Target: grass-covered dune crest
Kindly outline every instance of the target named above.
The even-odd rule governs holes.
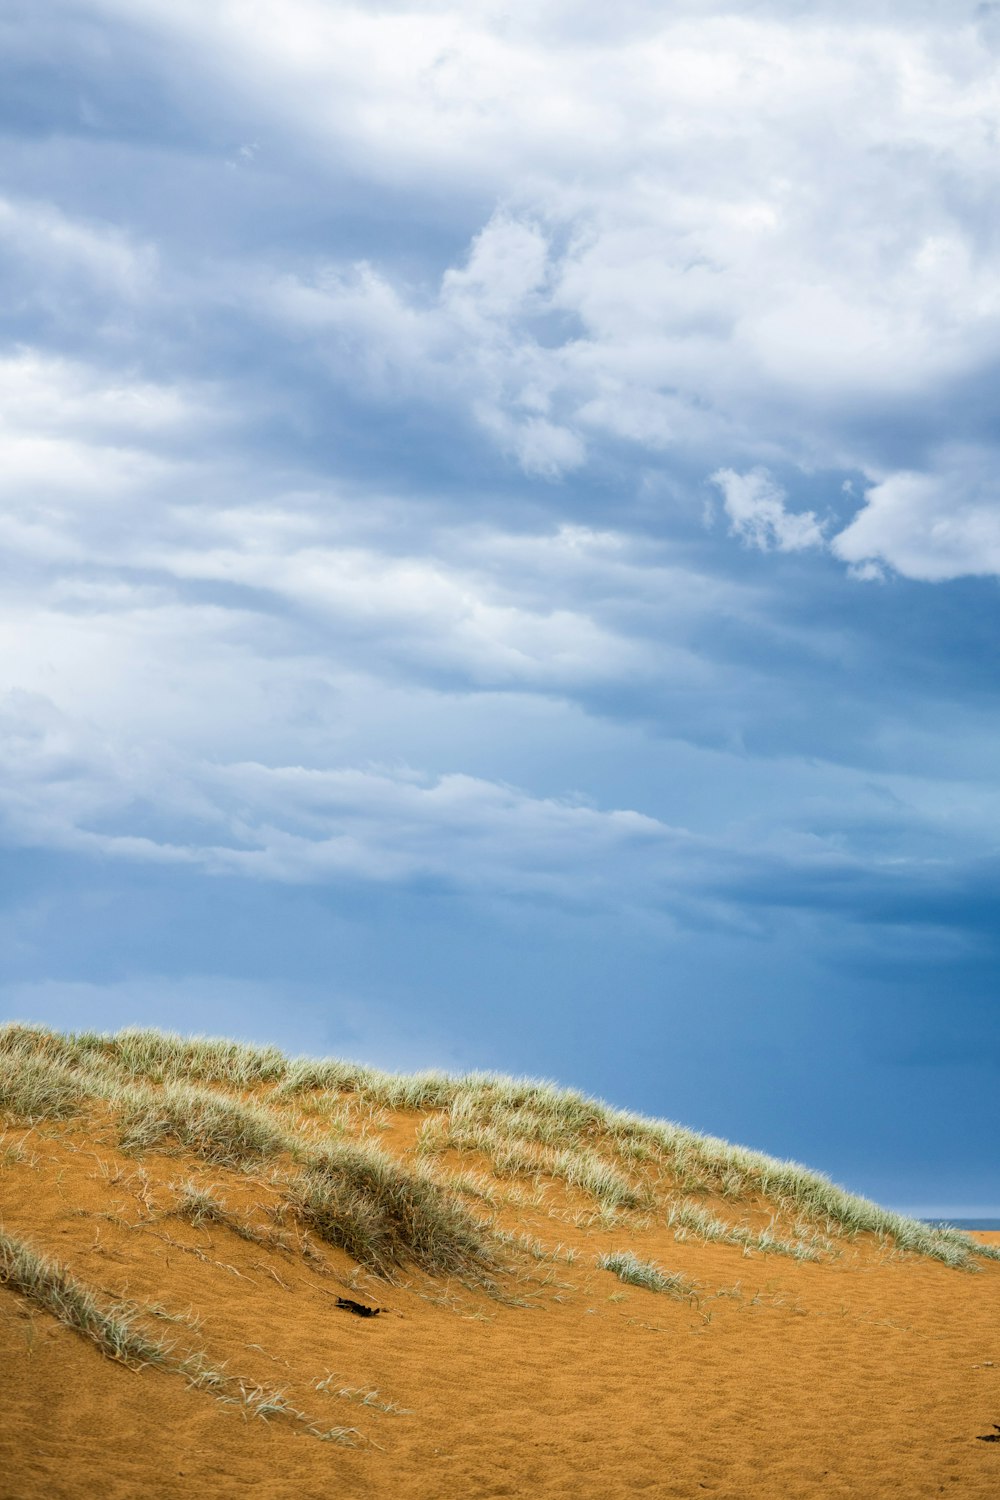
[[[495,1259],[464,1200],[477,1197],[465,1174],[432,1172],[435,1158],[460,1156],[485,1166],[494,1181],[558,1183],[592,1201],[596,1214],[664,1214],[679,1238],[689,1236],[821,1261],[846,1237],[869,1234],[891,1241],[896,1248],[967,1269],[996,1253],[958,1230],[928,1226],[842,1189],[821,1173],[681,1126],[617,1108],[551,1082],[486,1073],[391,1074],[338,1059],[288,1057],[273,1047],[145,1029],[61,1034],[36,1025],[10,1023],[0,1027],[0,1116],[21,1120],[64,1119],[100,1103],[116,1117],[119,1143],[125,1150],[184,1149],[223,1166],[251,1168],[278,1159],[298,1163],[289,1201],[327,1237],[340,1235],[359,1258],[384,1269],[412,1260],[432,1271],[495,1267]],[[359,1111],[420,1114],[412,1160],[403,1168],[370,1141],[348,1148],[343,1141]],[[758,1229],[729,1222],[717,1204],[769,1206],[774,1222]],[[450,1236],[437,1233],[426,1213],[436,1198],[439,1219],[451,1223]],[[398,1226],[375,1228],[380,1203]],[[399,1222],[406,1222],[413,1245],[400,1238]]]

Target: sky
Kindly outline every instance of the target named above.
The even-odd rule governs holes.
[[[75,1030],[140,1025],[231,1036],[396,1068],[490,1069],[542,1077],[812,1166],[890,1205],[927,1214],[1000,1214],[998,579],[1000,572],[1000,5],[917,0],[443,1],[227,0],[6,0],[0,37],[0,1015]]]

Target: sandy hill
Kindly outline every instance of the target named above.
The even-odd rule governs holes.
[[[67,1036],[11,1025],[0,1029],[0,1492],[4,1500],[143,1496],[398,1497],[750,1497],[1000,1495],[1000,1403],[1000,1248],[891,1214],[803,1169],[542,1084],[496,1077],[390,1076],[337,1061],[289,1060],[277,1051],[142,1032]]]

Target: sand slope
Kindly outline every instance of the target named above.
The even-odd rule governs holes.
[[[499,1222],[577,1252],[574,1260],[520,1257],[506,1287],[520,1305],[407,1270],[391,1285],[360,1271],[344,1252],[315,1244],[307,1260],[294,1247],[246,1241],[224,1225],[195,1226],[171,1214],[181,1180],[211,1189],[266,1236],[265,1208],[280,1196],[268,1179],[206,1164],[188,1152],[125,1154],[100,1114],[86,1119],[7,1128],[0,1143],[0,1215],[5,1229],[44,1250],[101,1293],[161,1309],[144,1321],[181,1350],[197,1349],[245,1385],[279,1386],[316,1428],[354,1427],[356,1447],[316,1439],[301,1421],[256,1418],[165,1371],[125,1369],[7,1286],[0,1288],[0,1492],[4,1500],[256,1495],[266,1500],[377,1496],[456,1500],[460,1497],[688,1497],[939,1496],[995,1500],[1000,1493],[1000,1445],[977,1440],[1000,1422],[1000,1263],[963,1271],[860,1237],[818,1264],[675,1236],[657,1212],[603,1224],[584,1194],[559,1183],[500,1183]],[[695,1295],[682,1300],[624,1284],[594,1263],[598,1252],[625,1248],[694,1279]],[[424,1113],[387,1111],[371,1126],[383,1147],[403,1159],[412,1153]],[[386,1310],[365,1321],[335,1307],[345,1293]],[[767,1204],[742,1205],[747,1223],[767,1222]],[[445,1152],[437,1168],[487,1165]]]

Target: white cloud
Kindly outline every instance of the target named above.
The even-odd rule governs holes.
[[[887,474],[866,491],[864,508],[831,544],[836,555],[857,567],[868,570],[882,561],[907,577],[935,582],[965,576],[1000,576],[1000,457],[995,450],[952,449],[939,453],[935,467],[928,472],[900,471]]]
[[[374,171],[390,148],[386,132],[396,110],[410,112],[404,150],[418,179],[451,169],[460,179],[470,159],[502,204],[434,287],[411,287],[375,266],[330,267],[278,281],[269,295],[275,311],[345,340],[342,366],[464,408],[526,470],[556,478],[596,456],[608,434],[653,449],[814,466],[871,467],[878,437],[858,436],[859,420],[876,408],[923,400],[985,368],[1000,354],[1000,277],[973,204],[997,189],[995,159],[984,143],[1000,99],[1000,73],[970,26],[943,40],[927,16],[906,28],[858,16],[786,20],[707,13],[647,22],[641,39],[627,32],[598,53],[583,30],[554,40],[519,22],[496,30],[489,11],[450,17],[448,48],[424,36],[407,64],[379,77],[414,24],[414,12],[383,12],[371,24],[340,6],[325,15],[373,59],[365,88],[381,107],[367,115],[366,167]],[[440,135],[479,59],[488,54],[497,67],[477,114],[456,131],[454,157],[442,163]],[[566,142],[561,122],[578,111],[588,124],[575,151]],[[344,60],[319,47],[312,68],[340,69]],[[302,7],[302,26],[321,26],[315,7]],[[263,36],[272,12],[262,6],[257,19]],[[323,115],[322,130],[347,128]]]
[[[23,348],[0,359],[0,537],[7,552],[9,569],[19,561],[56,567],[92,562],[115,566],[142,530],[155,524],[164,489],[181,486],[191,464],[180,452],[196,452],[208,434],[217,434],[222,418],[221,397],[207,386],[159,384],[143,380],[126,371],[106,372],[92,365]]]
[[[661,548],[612,530],[559,524],[532,531],[453,517],[421,526],[408,505],[280,487],[284,476],[249,469],[223,444],[203,451],[204,432],[228,433],[234,418],[218,403],[206,411],[199,389],[111,379],[93,367],[23,351],[0,366],[11,418],[0,426],[0,521],[7,573],[0,611],[0,673],[8,691],[0,721],[0,807],[4,842],[282,880],[431,878],[483,889],[614,893],[616,865],[651,847],[666,879],[675,834],[632,809],[602,811],[571,798],[537,795],[453,768],[423,775],[404,768],[413,725],[391,715],[408,690],[407,713],[443,725],[420,730],[437,761],[455,766],[453,723],[470,739],[477,719],[501,724],[502,709],[475,704],[480,692],[540,693],[554,702],[604,686],[707,687],[714,671],[684,641],[691,624],[724,605],[741,608],[740,591],[699,577]],[[366,714],[396,759],[388,769],[341,761],[336,747],[348,737],[363,741]],[[651,621],[669,624],[671,639],[650,644]],[[453,700],[472,693],[463,721]]]
[[[479,496],[404,502],[355,490],[243,441],[260,413],[245,401],[251,379],[287,413],[296,399],[277,384],[301,356],[334,405],[340,380],[359,404],[397,400],[415,419],[432,405],[437,432],[472,428],[530,475],[566,483],[551,512],[578,514],[572,476],[604,462],[636,490],[640,465],[715,476],[732,533],[749,547],[792,553],[830,546],[862,578],[889,567],[926,579],[1000,570],[990,448],[948,453],[920,472],[878,453],[883,416],[943,409],[1000,357],[1000,277],[983,208],[999,184],[991,133],[1000,97],[997,64],[972,25],[940,29],[927,8],[899,25],[885,8],[756,6],[740,15],[696,4],[671,7],[552,7],[501,15],[493,4],[439,7],[174,0],[76,0],[75,9],[121,19],[152,38],[157,67],[191,70],[241,129],[225,149],[230,159],[253,120],[254,172],[222,174],[247,213],[290,157],[312,164],[309,192],[322,201],[334,161],[387,216],[401,211],[385,184],[437,205],[404,248],[369,229],[368,260],[321,253],[321,238],[231,236],[225,264],[181,223],[157,250],[141,235],[37,201],[0,200],[11,261],[59,316],[62,291],[84,286],[84,323],[110,300],[137,320],[99,331],[94,363],[24,349],[0,361],[0,530],[9,566],[0,614],[0,665],[11,687],[43,696],[53,717],[17,709],[8,732],[12,833],[299,878],[305,870],[353,869],[379,879],[440,871],[433,838],[467,828],[485,869],[533,868],[542,847],[591,849],[624,836],[621,817],[502,787],[501,774],[465,776],[443,730],[424,759],[407,752],[413,730],[382,707],[381,745],[432,770],[423,778],[377,771],[338,751],[363,694],[398,704],[405,684],[428,720],[490,694],[584,704],[619,695],[673,731],[668,695],[688,693],[735,721],[753,669],[711,661],[705,626],[736,635],[756,601],[613,525],[480,522]],[[873,479],[856,519],[830,542],[828,523],[773,480],[796,467],[847,466]],[[259,350],[219,383],[143,373],[148,314],[151,369],[226,369],[234,348]],[[318,425],[316,384],[300,428],[305,452]],[[649,516],[684,485],[646,491]],[[157,806],[177,825],[176,839],[157,826]]]
[[[893,471],[871,482],[863,491],[863,506],[849,524],[833,537],[812,511],[791,512],[786,509],[787,494],[765,469],[757,469],[741,474],[729,469],[718,470],[710,479],[722,492],[732,534],[759,550],[797,551],[812,547],[826,547],[849,566],[850,575],[864,582],[883,582],[887,567],[906,577],[934,583],[966,576],[1000,576],[1000,456],[993,449],[948,448],[938,453],[933,469]]]
[[[542,290],[549,271],[549,246],[545,234],[535,224],[520,221],[507,214],[499,214],[474,239],[465,267],[446,271],[442,287],[442,300],[451,310],[459,323],[476,333],[484,320],[509,317],[521,311],[532,296]]]
[[[586,448],[580,437],[567,428],[551,422],[543,417],[527,417],[517,420],[482,401],[473,408],[482,426],[494,436],[500,446],[514,457],[525,473],[555,480],[580,467],[586,460]]]
[[[446,269],[433,298],[420,297],[413,289],[395,286],[366,262],[346,269],[319,266],[311,280],[283,274],[264,286],[262,300],[275,318],[318,335],[322,357],[356,384],[360,372],[373,392],[400,395],[419,403],[432,398],[461,406],[526,472],[554,479],[583,465],[587,450],[582,433],[552,418],[564,377],[562,353],[539,342],[536,325],[552,313],[549,243],[538,227],[499,211],[475,238],[462,265]]]
[[[242,428],[215,391],[110,378],[94,367],[24,352],[0,366],[10,420],[0,419],[0,539],[5,557],[0,599],[0,679],[6,689],[47,699],[55,719],[34,721],[28,740],[12,729],[23,773],[49,764],[66,722],[78,726],[101,767],[95,803],[93,778],[40,781],[29,801],[31,827],[41,828],[48,808],[57,825],[74,828],[78,846],[100,849],[105,832],[88,814],[145,802],[180,818],[181,803],[136,768],[168,765],[170,783],[186,784],[201,763],[328,764],[388,755],[457,773],[472,755],[496,774],[514,724],[524,726],[524,761],[531,762],[533,733],[554,740],[556,721],[580,738],[580,707],[603,694],[721,700],[736,671],[707,660],[695,641],[705,621],[751,615],[757,606],[749,591],[703,575],[670,549],[613,529],[554,523],[521,528],[336,486],[296,489],[282,468],[240,459]],[[159,832],[156,857],[191,861],[190,848]],[[147,837],[148,808],[115,837]],[[22,827],[16,799],[8,805],[8,831]]]
[[[7,846],[69,851],[120,861],[180,866],[210,875],[295,884],[427,882],[473,895],[549,899],[585,908],[626,909],[655,921],[709,922],[750,931],[768,906],[853,908],[859,883],[884,894],[923,890],[951,877],[934,842],[935,826],[966,822],[972,846],[983,843],[982,798],[955,784],[923,831],[930,852],[874,854],[845,847],[842,800],[824,779],[831,826],[824,836],[787,818],[779,827],[760,810],[708,837],[629,807],[597,806],[581,797],[540,795],[503,781],[457,772],[430,775],[403,764],[302,766],[179,755],[161,741],[120,740],[60,711],[41,695],[14,693],[0,703],[0,835]],[[941,799],[941,787],[896,777],[899,792],[925,801],[925,815]],[[861,802],[880,793],[901,809],[899,797],[845,775],[842,789]],[[806,773],[791,762],[783,786],[772,784],[767,793],[786,808],[790,787]]]
[[[609,444],[631,443],[655,458],[677,452],[686,467],[852,469],[878,476],[905,465],[882,449],[909,423],[911,443],[946,440],[949,411],[988,430],[988,417],[968,418],[968,382],[990,380],[1000,355],[1000,276],[987,206],[1000,190],[993,129],[1000,102],[995,5],[972,5],[955,15],[932,3],[723,6],[700,0],[665,8],[637,3],[616,10],[614,26],[597,3],[500,10],[492,3],[372,6],[316,0],[218,0],[73,0],[75,9],[130,23],[163,69],[197,70],[202,90],[254,125],[255,161],[308,163],[322,195],[332,161],[375,198],[383,188],[449,204],[449,243],[462,226],[465,251],[407,257],[405,273],[392,269],[398,246],[355,263],[318,256],[204,268],[199,295],[262,318],[355,392],[432,405],[478,430],[527,473],[557,481],[605,458]],[[147,251],[100,224],[82,225],[43,206],[14,205],[11,231],[45,263],[64,255],[127,287],[148,275]],[[784,515],[753,530],[754,544],[814,545],[816,536]]]
[[[732,535],[760,550],[798,551],[814,547],[827,548],[848,565],[852,576],[863,582],[884,582],[887,567],[910,578],[934,583],[967,576],[1000,576],[1000,454],[981,448],[951,448],[939,452],[932,470],[897,470],[872,481],[863,491],[863,506],[848,525],[831,537],[827,521],[818,520],[813,511],[791,512],[786,507],[787,493],[764,468],[741,473],[725,468],[710,477],[722,493]]]
[[[785,509],[786,493],[765,470],[757,469],[741,475],[730,469],[721,469],[712,476],[712,481],[723,492],[725,509],[730,521],[730,531],[748,545],[762,550],[797,551],[824,545],[824,527],[812,511],[795,513]]]
[[[83,362],[25,347],[0,358],[0,411],[5,428],[13,431],[24,430],[123,444],[135,438],[148,442],[179,431],[188,439],[194,430],[219,419],[218,402],[207,387],[157,384],[123,371],[107,372]]]

